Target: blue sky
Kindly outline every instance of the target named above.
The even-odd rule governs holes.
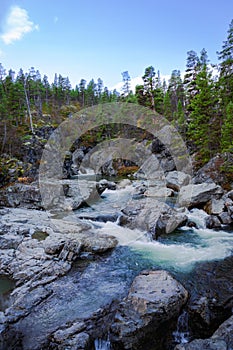
[[[217,63],[217,56],[216,51],[221,49],[222,43],[226,39],[230,21],[233,19],[233,0],[198,0],[194,1],[180,0],[120,0],[116,1],[102,0],[0,0],[0,61],[7,70],[11,68],[17,73],[21,67],[26,73],[32,66],[39,70],[42,76],[46,74],[52,83],[55,72],[69,78],[74,87],[83,78],[88,82],[92,77],[96,80],[100,77],[109,88],[115,87],[122,80],[121,73],[127,69],[134,83],[142,76],[146,67],[152,65],[161,72],[161,76],[169,76],[174,69],[185,70],[187,51],[194,50],[199,53],[204,46],[212,63]]]

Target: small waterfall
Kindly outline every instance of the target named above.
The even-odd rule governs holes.
[[[177,327],[175,331],[173,333],[173,338],[175,343],[178,344],[184,344],[188,342],[189,342],[190,338],[189,326],[188,325],[189,317],[188,313],[184,310],[179,317],[177,323]]]
[[[95,350],[111,350],[111,344],[109,338],[107,340],[101,339],[98,338],[97,340],[96,338],[94,342]]]

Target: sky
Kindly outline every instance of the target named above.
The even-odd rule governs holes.
[[[96,82],[99,77],[109,89],[120,89],[122,78],[122,72],[128,71],[131,78],[131,87],[140,82],[146,67],[151,66],[160,71],[161,76],[166,78],[170,76],[172,71],[177,69],[184,73],[188,50],[194,50],[199,54],[203,47],[207,50],[211,63],[218,63],[216,51],[221,50],[223,42],[227,37],[227,32],[230,23],[233,18],[233,0],[160,0],[58,0],[0,0],[0,61],[6,70],[12,69],[17,73],[21,67],[27,73],[32,66],[40,72],[42,76],[47,75],[51,84],[53,82],[55,73],[60,74],[64,77],[68,76],[73,87],[83,79],[88,82],[93,78]]]

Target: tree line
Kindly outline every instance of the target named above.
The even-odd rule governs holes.
[[[179,70],[173,70],[169,82],[161,81],[160,73],[152,66],[147,67],[142,77],[143,85],[137,85],[134,94],[130,89],[130,76],[127,70],[122,73],[123,86],[121,92],[110,91],[99,77],[96,83],[93,78],[88,84],[85,79],[81,79],[79,84],[72,88],[68,77],[55,74],[54,82],[50,84],[46,75],[42,78],[39,71],[32,67],[28,72],[24,73],[22,69],[16,74],[11,68],[8,74],[1,63],[0,66],[0,152],[15,155],[19,152],[20,142],[33,133],[35,127],[49,124],[56,126],[63,120],[83,108],[101,103],[121,101],[143,105],[165,116],[179,131],[185,139],[192,147],[202,164],[218,152],[232,152],[233,148],[233,22],[232,19],[227,33],[227,37],[218,53],[219,63],[214,65],[209,61],[207,52],[204,48],[199,54],[192,50],[187,52],[186,70],[183,78]]]

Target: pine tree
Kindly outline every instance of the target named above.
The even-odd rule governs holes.
[[[219,85],[223,110],[226,110],[226,107],[230,101],[233,101],[233,20],[232,20],[229,27],[228,33],[227,40],[223,42],[222,50],[218,53],[220,62],[220,72]]]
[[[142,78],[144,83],[144,93],[147,95],[148,99],[147,106],[151,108],[151,109],[155,111],[155,104],[154,97],[155,81],[156,83],[155,76],[155,70],[153,66],[150,66],[145,69],[145,72]]]
[[[184,99],[185,99],[183,83],[181,78],[181,74],[179,70],[173,70],[171,76],[170,81],[169,79],[168,92],[167,90],[170,99],[171,109],[171,115],[174,120],[174,118],[177,111],[178,105],[179,100],[181,103],[183,107],[184,103]]]
[[[191,101],[191,105],[190,122],[188,128],[188,134],[190,138],[196,146],[199,153],[201,159],[200,159],[203,163],[209,160],[210,158],[218,148],[218,140],[216,132],[219,128],[213,125],[216,121],[215,117],[216,113],[216,100],[214,94],[214,85],[211,74],[208,70],[206,64],[202,69],[197,75],[195,81],[197,91],[195,95]]]
[[[226,115],[224,120],[223,121],[221,133],[221,148],[222,152],[233,152],[233,102],[229,102],[226,109]]]
[[[123,96],[128,96],[130,92],[130,81],[131,79],[129,74],[128,71],[124,71],[122,74],[123,84],[122,90],[123,92]]]
[[[196,84],[195,80],[200,66],[200,61],[196,52],[192,50],[187,52],[188,57],[187,58],[186,69],[183,82],[186,93],[186,100],[185,104],[190,107],[190,102],[197,92]]]

